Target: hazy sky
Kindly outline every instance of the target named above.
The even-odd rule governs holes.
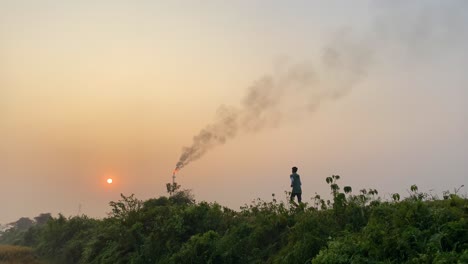
[[[324,178],[336,173],[342,176],[341,185],[351,185],[356,193],[360,188],[376,188],[385,198],[396,191],[405,196],[410,185],[417,184],[421,190],[439,194],[468,183],[468,85],[468,1],[149,1],[52,1],[0,0],[0,178],[1,224],[45,212],[74,215],[79,212],[101,218],[109,211],[108,202],[119,199],[119,193],[134,194],[141,200],[165,195],[166,187],[184,146],[191,146],[193,137],[216,120],[218,109],[244,109],[251,90],[264,80],[272,80],[273,86],[261,89],[271,92],[275,105],[251,122],[264,121],[259,129],[242,128],[222,145],[213,146],[200,158],[182,169],[176,179],[183,188],[192,189],[197,200],[215,201],[235,209],[257,197],[269,200],[273,192],[282,199],[289,188],[290,167],[298,165],[306,202],[316,193],[324,195],[330,193]],[[111,186],[104,182],[109,176],[115,180]]]

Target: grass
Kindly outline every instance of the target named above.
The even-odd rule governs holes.
[[[9,245],[0,245],[0,264],[44,264],[43,262],[39,261],[32,248],[19,246]]]

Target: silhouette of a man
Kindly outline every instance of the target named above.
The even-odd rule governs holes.
[[[294,199],[294,197],[297,196],[298,202],[301,203],[301,197],[302,193],[300,176],[301,175],[297,174],[298,169],[297,167],[293,167],[292,169],[292,173],[290,176],[292,190],[290,199],[293,203]]]

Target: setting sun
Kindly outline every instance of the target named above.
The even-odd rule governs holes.
[[[110,178],[108,178],[107,181],[108,184],[110,184],[114,181]]]

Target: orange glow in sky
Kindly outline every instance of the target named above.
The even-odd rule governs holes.
[[[76,214],[76,205],[83,204],[83,213],[91,217],[106,217],[110,202],[131,194],[142,200],[168,195],[166,185],[174,176],[183,189],[191,189],[197,201],[216,202],[235,210],[256,198],[271,199],[271,193],[281,194],[289,190],[291,167],[297,166],[301,177],[304,201],[330,193],[325,177],[340,174],[341,184],[358,188],[374,188],[383,193],[406,193],[408,187],[416,183],[421,190],[435,189],[437,193],[467,184],[468,114],[468,76],[464,72],[468,65],[468,21],[466,1],[414,1],[402,3],[366,1],[185,1],[183,5],[175,1],[24,1],[0,1],[0,202],[14,197],[14,202],[2,203],[0,224],[10,223],[21,217],[33,217],[46,212],[68,216]],[[225,144],[216,144],[199,159],[170,174],[185,147],[191,147],[196,136],[206,127],[215,134],[229,132]],[[247,103],[253,106],[240,114],[237,130],[213,125],[227,113],[241,111]],[[250,88],[271,83],[255,97]],[[244,114],[256,113],[244,122]],[[337,91],[346,91],[337,99]]]

